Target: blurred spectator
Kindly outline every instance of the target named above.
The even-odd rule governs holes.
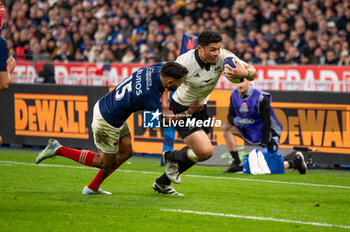
[[[84,43],[85,45],[84,56],[87,57],[88,61],[91,63],[93,63],[95,60],[95,52],[93,48],[93,42],[89,40]]]
[[[122,57],[123,58],[127,51],[128,45],[126,40],[122,40],[121,43],[119,43],[117,52],[114,54],[116,59],[118,62],[122,61]]]
[[[285,62],[283,58],[278,56],[278,51],[274,49],[271,49],[268,54],[267,65],[271,65],[284,64]]]
[[[152,64],[156,63],[156,58],[154,54],[155,53],[149,53],[146,58],[148,64]]]
[[[108,63],[112,63],[115,59],[113,52],[109,49],[103,49],[102,53],[99,57],[97,61],[99,62]]]
[[[310,54],[308,53],[302,53],[300,57],[300,63],[303,65],[307,65],[311,64]]]
[[[121,62],[124,63],[131,63],[136,61],[136,56],[135,58],[134,50],[131,48],[129,46],[126,50],[126,52],[124,56],[122,58]]]
[[[169,52],[167,57],[167,61],[175,61],[177,57],[177,55],[173,52]]]
[[[126,39],[131,38],[133,27],[132,29],[132,25],[129,24],[129,21],[127,17],[122,17],[120,21],[120,29],[121,39],[128,40]]]
[[[338,59],[333,49],[329,49],[326,53],[326,59],[325,64],[332,65],[337,65],[338,63]]]
[[[101,46],[97,45],[95,45],[95,47],[94,45],[92,49],[94,56],[93,54],[94,59],[93,62],[103,62],[101,61],[105,58],[102,57],[102,50]]]
[[[308,45],[306,41],[305,41],[303,37],[300,37],[297,31],[294,30],[290,32],[290,40],[292,43],[293,47],[296,47],[297,48],[299,52],[301,52],[305,49],[306,49]]]
[[[340,59],[338,63],[339,66],[350,66],[350,59],[349,52],[347,50],[343,50],[340,54]]]
[[[345,13],[340,13],[342,14],[338,15],[337,26],[338,29],[342,30],[346,30],[347,24],[349,24],[350,20],[350,5],[349,3],[346,9],[345,8]],[[343,12],[343,8],[344,9],[341,5],[342,4],[337,4],[338,7],[337,8],[338,12]]]
[[[146,64],[147,62],[147,58],[148,52],[147,45],[143,44],[140,47],[140,54],[138,62],[141,64]]]
[[[75,53],[74,57],[74,61],[79,62],[87,62],[88,60],[80,50],[78,49]]]
[[[52,60],[55,61],[59,61],[63,62],[74,61],[74,55],[72,53],[73,48],[69,48],[69,44],[68,41],[64,40],[63,42],[62,40],[60,47],[56,53]]]
[[[291,46],[287,48],[287,52],[285,56],[285,60],[286,64],[292,64],[294,65],[300,63],[300,54],[297,48],[293,46]]]
[[[315,49],[314,56],[318,64],[325,64],[326,60],[325,56],[321,48],[319,47],[318,47]]]
[[[49,61],[49,58],[48,54],[42,53],[41,52],[41,47],[39,43],[35,43],[33,46],[33,51],[32,58],[34,65],[34,67],[37,67],[37,62],[40,61]]]

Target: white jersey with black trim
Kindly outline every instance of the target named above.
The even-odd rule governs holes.
[[[220,54],[216,63],[209,66],[205,64],[199,59],[198,53],[195,48],[182,55],[177,58],[176,61],[186,67],[189,71],[183,82],[174,93],[173,98],[176,102],[184,106],[190,106],[193,101],[199,100],[199,104],[206,104],[211,93],[214,89],[222,73],[223,69],[223,62],[225,58],[230,57],[235,57],[235,59],[238,59],[234,54],[229,51],[225,49],[220,49]]]

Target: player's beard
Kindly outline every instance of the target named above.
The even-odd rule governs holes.
[[[176,90],[178,86],[169,86],[168,89],[173,92],[176,91]]]

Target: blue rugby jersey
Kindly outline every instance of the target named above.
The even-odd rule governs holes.
[[[8,52],[8,48],[7,43],[1,36],[0,38],[0,71],[7,71],[7,66]]]
[[[159,109],[161,112],[161,105],[160,98],[164,90],[160,78],[160,71],[164,63],[159,63],[153,65],[141,68],[136,71],[130,76],[125,79],[111,92],[107,94],[99,100],[99,108],[102,116],[109,124],[115,127],[120,127],[132,113],[141,110],[155,110]]]

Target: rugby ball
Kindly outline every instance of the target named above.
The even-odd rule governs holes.
[[[228,57],[224,59],[223,66],[223,71],[225,70],[225,66],[227,63],[230,67],[234,68],[238,67],[236,65],[236,62],[239,62],[234,60],[236,59],[233,57]],[[237,78],[235,79],[230,79],[225,76],[230,82],[237,84],[243,82],[244,79]]]

